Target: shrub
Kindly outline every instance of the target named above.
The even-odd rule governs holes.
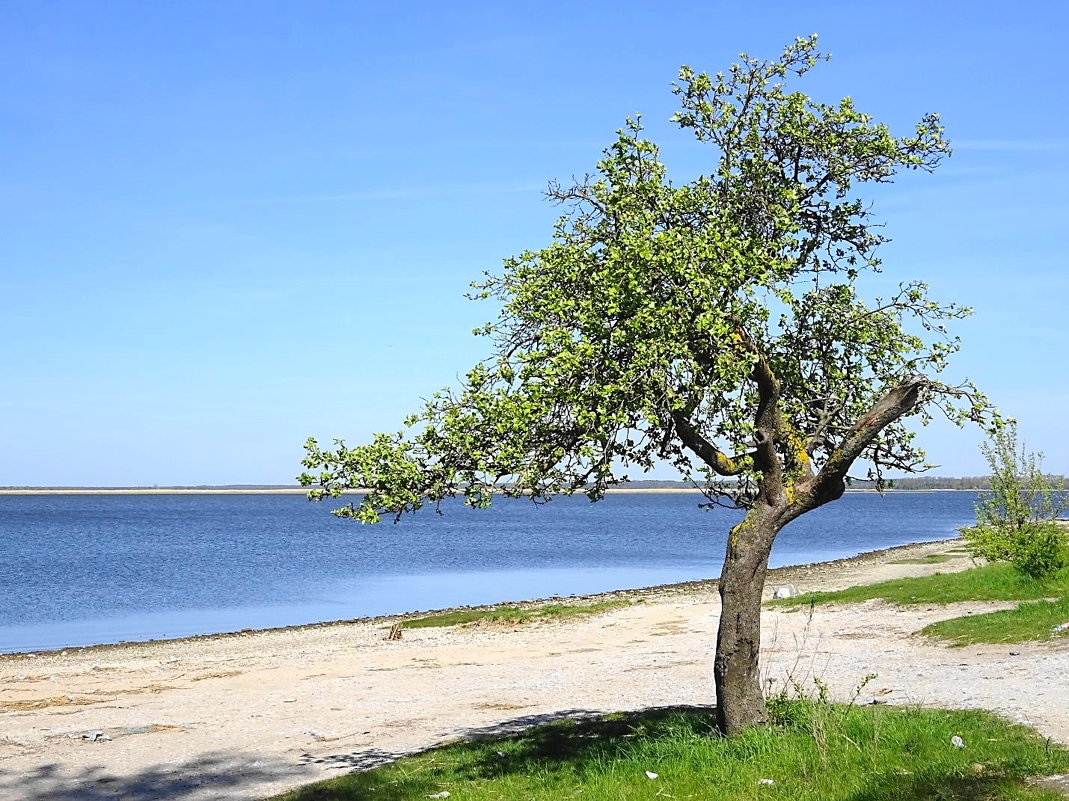
[[[1043,579],[1052,576],[1065,566],[1065,560],[1063,547],[1064,537],[1060,528],[1054,523],[1047,523],[1026,527],[1027,534],[1018,538],[1010,561],[1021,572],[1034,579]]]
[[[1035,579],[1049,578],[1064,566],[1064,534],[1055,520],[1065,503],[1064,484],[1058,485],[1041,471],[1042,454],[1027,452],[1023,446],[1018,449],[1016,424],[1011,421],[995,432],[991,442],[981,447],[992,471],[990,492],[983,494],[976,507],[977,525],[961,531],[971,553],[990,562],[1008,561],[1023,574]]]

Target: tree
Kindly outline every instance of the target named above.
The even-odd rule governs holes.
[[[820,103],[785,86],[823,60],[814,37],[797,39],[775,61],[748,58],[715,77],[683,67],[674,90],[682,106],[672,119],[713,151],[710,172],[680,186],[669,181],[656,144],[644,138],[639,119],[629,119],[592,174],[569,185],[550,184],[549,197],[564,207],[548,246],[507,259],[502,272],[473,285],[473,297],[498,301],[498,317],[474,333],[491,339],[492,355],[469,372],[461,389],[440,391],[406,422],[407,432],[377,435],[365,446],[324,449],[309,439],[302,482],[314,500],[365,487],[364,499],[334,512],[369,524],[459,495],[474,507],[486,507],[495,493],[544,501],[558,493],[583,492],[594,501],[630,470],[666,461],[703,487],[711,501],[747,509],[744,520],[729,532],[719,591],[723,604],[714,667],[718,722],[727,735],[765,719],[758,670],[761,598],[769,553],[777,533],[796,517],[842,496],[851,466],[861,458],[880,483],[887,468],[914,472],[926,466],[903,419],[939,407],[957,421],[983,418],[987,403],[970,384],[950,386],[935,379],[959,345],[943,325],[970,310],[932,301],[923,282],[904,283],[887,298],[864,302],[858,290],[864,276],[881,268],[874,251],[885,239],[870,225],[867,204],[853,193],[855,184],[889,182],[898,169],[932,170],[949,149],[936,114],[924,116],[910,135],[898,139],[845,99],[833,106]]]
[[[1066,503],[1064,480],[1057,482],[1042,471],[1042,454],[1028,451],[1022,443],[1019,448],[1016,421],[1009,420],[993,432],[990,442],[982,444],[981,449],[991,469],[990,491],[981,496],[976,507],[977,526],[961,530],[972,554],[991,561],[1008,561],[1023,574],[1035,579],[1048,578],[1065,566],[1063,533],[1056,520]]]

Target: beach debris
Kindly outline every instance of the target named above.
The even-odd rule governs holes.
[[[403,626],[401,622],[395,622],[390,628],[388,633],[385,638],[387,641],[396,641],[402,639],[402,634]]]
[[[1065,631],[1069,631],[1069,621],[1061,624],[1056,625],[1052,628],[1050,633],[1053,634],[1059,633]]]
[[[646,777],[651,780],[657,779],[660,775],[656,773],[648,770],[645,773]]]
[[[964,748],[965,744],[963,740],[960,736],[955,735],[951,739],[951,743],[954,747],[959,748]]]
[[[800,594],[797,588],[793,585],[784,585],[775,588],[772,595],[773,599],[784,599],[794,597]]]
[[[93,731],[87,732],[80,735],[80,739],[93,742],[102,741],[112,741],[111,737],[101,730],[95,730]]]
[[[775,784],[774,780],[766,778],[760,778],[758,781],[759,784],[766,785],[773,785]]]
[[[452,794],[448,791],[443,791],[433,794],[427,795],[426,798],[433,799],[437,799],[448,798]]]
[[[283,699],[283,703],[294,703],[298,700],[295,698],[285,698],[287,699]]]
[[[118,732],[123,735],[132,735],[149,733],[152,730],[147,726],[130,726],[126,727],[121,727]]]

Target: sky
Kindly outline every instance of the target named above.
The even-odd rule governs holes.
[[[828,103],[851,95],[859,109],[905,134],[926,111],[940,112],[955,153],[933,174],[911,174],[873,195],[873,213],[894,241],[882,249],[886,281],[926,280],[934,297],[974,306],[975,315],[954,328],[965,344],[946,379],[972,378],[1018,426],[1029,449],[1044,452],[1046,469],[1069,474],[1069,325],[1065,235],[1069,228],[1069,104],[1064,81],[1064,41],[1069,5],[1051,2],[690,2],[388,3],[244,0],[182,2],[7,0],[0,4],[0,423],[0,486],[124,486],[293,483],[307,436],[361,443],[376,431],[392,431],[436,389],[456,382],[487,350],[470,330],[494,316],[492,308],[463,298],[469,284],[513,254],[547,245],[558,209],[543,199],[547,182],[589,173],[625,117],[640,111],[672,174],[684,179],[707,170],[712,156],[667,121],[676,106],[669,88],[681,63],[715,73],[741,53],[773,58],[795,37],[816,32],[832,57],[796,88]],[[919,437],[939,475],[982,475],[981,432],[935,423]]]

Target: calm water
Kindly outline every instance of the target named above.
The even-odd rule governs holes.
[[[595,505],[582,498],[560,498],[540,507],[525,500],[502,500],[485,512],[449,505],[442,516],[427,512],[370,528],[332,517],[326,504],[310,504],[301,495],[0,496],[0,653],[269,627],[436,608],[655,585],[718,576],[727,529],[740,517],[735,511],[698,509],[700,496],[689,494],[614,494]],[[774,566],[820,561],[901,544],[949,537],[973,516],[974,492],[851,494],[794,522],[780,534],[771,560]]]

